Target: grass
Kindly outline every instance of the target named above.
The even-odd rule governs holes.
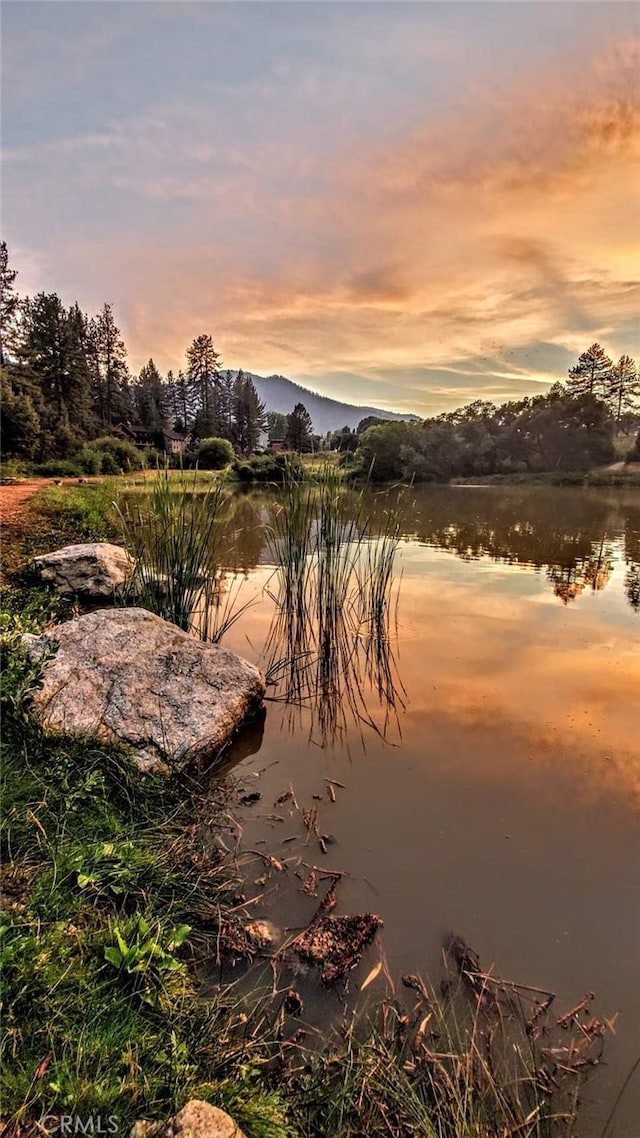
[[[626,469],[614,470],[605,468],[584,472],[543,472],[539,473],[499,474],[451,479],[451,485],[524,485],[567,486],[640,487],[640,472]]]
[[[248,1006],[230,988],[205,1004],[197,999],[195,981],[186,961],[215,944],[222,923],[234,919],[239,881],[211,845],[210,827],[221,827],[226,801],[223,789],[206,796],[186,779],[169,781],[139,774],[124,751],[99,745],[94,740],[44,736],[29,715],[28,705],[39,676],[18,651],[18,635],[51,618],[51,607],[38,609],[35,598],[30,615],[5,612],[3,640],[3,811],[2,844],[6,906],[2,924],[4,1023],[4,1117],[16,1123],[67,1108],[116,1114],[124,1128],[138,1117],[163,1117],[194,1096],[231,1109],[250,1138],[276,1138],[289,1133],[285,1106],[268,1087],[258,1087],[256,1076],[266,1043],[246,1035]]]

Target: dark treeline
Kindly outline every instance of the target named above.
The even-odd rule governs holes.
[[[446,481],[452,478],[525,473],[583,471],[615,461],[614,440],[617,430],[629,433],[640,425],[636,402],[638,393],[637,374],[634,362],[623,356],[625,372],[625,397],[622,403],[618,388],[586,388],[571,375],[566,383],[555,383],[547,394],[499,405],[478,400],[465,407],[416,424],[399,422],[370,427],[358,438],[354,461],[361,471],[370,470],[374,480]],[[581,359],[602,349],[596,344]]]
[[[32,298],[21,298],[15,290],[16,272],[10,266],[5,242],[0,245],[0,352],[2,395],[2,451],[6,455],[39,461],[70,456],[85,444],[100,437],[124,434],[132,427],[151,444],[163,450],[167,431],[189,436],[191,443],[214,437],[228,440],[239,454],[254,452],[266,423],[264,408],[250,379],[241,372],[224,372],[211,335],[203,334],[196,337],[187,351],[184,370],[162,376],[151,358],[136,377],[129,371],[126,348],[111,307],[106,302],[98,314],[89,316],[76,304],[67,309],[57,294],[40,293]]]

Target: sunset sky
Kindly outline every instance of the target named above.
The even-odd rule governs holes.
[[[193,336],[210,331],[227,367],[283,374],[326,395],[424,415],[480,397],[499,401],[544,390],[596,339],[614,355],[639,354],[640,270],[640,6],[629,3],[387,3],[25,2],[3,3],[2,147],[4,152],[2,226],[22,292],[52,291],[92,312],[109,299],[124,334],[134,372],[152,355],[161,370],[180,367]]]

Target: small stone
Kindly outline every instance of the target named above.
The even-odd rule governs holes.
[[[165,1122],[152,1122],[141,1120],[135,1123],[130,1132],[130,1138],[245,1138],[244,1134],[226,1112],[208,1103],[198,1100],[191,1100],[179,1113]]]
[[[134,561],[126,550],[109,542],[70,545],[34,559],[34,566],[43,582],[52,584],[61,595],[75,595],[99,598],[106,598],[122,587],[134,569]]]

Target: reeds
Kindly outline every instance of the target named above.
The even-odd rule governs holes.
[[[225,545],[225,522],[229,514],[228,496],[218,481],[203,487],[197,480],[197,471],[172,473],[166,469],[157,471],[150,493],[143,501],[119,511],[124,531],[125,542],[137,562],[125,594],[125,603],[135,603],[207,641],[218,642],[247,607],[239,602],[238,589],[226,591],[223,569]]]
[[[372,715],[364,690],[367,683],[372,687],[385,711],[383,734],[389,725],[389,712],[403,701],[393,648],[392,619],[395,613],[395,560],[399,539],[396,513],[391,507],[383,513],[383,526],[375,532],[365,507],[364,490],[356,495],[345,489],[339,469],[326,463],[311,480],[302,481],[290,471],[270,532],[271,552],[276,565],[275,589],[269,591],[277,609],[267,646],[268,676],[278,682],[281,695],[288,703],[311,708],[323,745],[346,731],[348,712],[359,722],[380,730]]]

